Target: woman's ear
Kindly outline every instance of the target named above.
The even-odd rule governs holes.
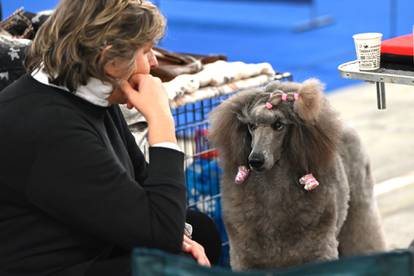
[[[302,85],[298,92],[300,97],[295,101],[294,106],[294,110],[299,116],[303,120],[309,123],[315,122],[318,118],[320,114],[322,108],[323,100],[323,90],[324,86],[319,80],[315,79],[307,79]]]
[[[116,59],[108,62],[104,65],[104,70],[105,74],[106,74],[110,77],[114,79],[118,79],[120,75],[121,72],[119,64],[117,63],[119,63]]]

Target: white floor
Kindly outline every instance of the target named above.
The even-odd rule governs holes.
[[[328,96],[334,108],[340,112],[342,119],[354,127],[360,135],[372,162],[372,169],[377,185],[375,190],[383,220],[384,229],[387,237],[389,248],[406,248],[414,238],[414,86],[386,84],[387,110],[377,110],[376,91],[374,84],[364,84],[335,91]]]

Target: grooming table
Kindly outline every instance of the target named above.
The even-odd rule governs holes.
[[[414,71],[396,70],[383,68],[373,71],[360,71],[359,68],[358,61],[355,60],[339,65],[338,69],[340,72],[341,77],[349,79],[362,80],[375,83],[377,92],[377,103],[378,109],[386,109],[386,102],[385,83],[391,83],[409,85],[414,85]]]

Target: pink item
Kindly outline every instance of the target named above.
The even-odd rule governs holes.
[[[297,93],[292,94],[294,95],[294,99],[295,101],[299,99],[299,94]]]
[[[270,102],[266,102],[265,107],[269,110],[270,110],[274,107],[273,106]]]
[[[236,175],[235,179],[235,183],[238,184],[243,184],[246,180],[248,177],[250,173],[250,169],[245,166],[239,166],[237,175]]]
[[[318,186],[319,186],[319,182],[316,180],[312,174],[307,174],[299,179],[299,183],[302,185],[304,185],[304,189],[308,191],[310,191],[314,189]]]
[[[284,93],[282,93],[282,98],[281,96],[282,101],[287,101],[288,99],[288,94]]]

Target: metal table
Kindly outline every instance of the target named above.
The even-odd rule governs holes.
[[[376,83],[377,95],[377,101],[378,109],[386,109],[386,104],[385,83],[390,83],[410,85],[414,85],[414,71],[410,71],[396,70],[381,68],[377,70],[373,71],[360,71],[359,68],[358,61],[352,61],[340,65],[338,68],[342,77],[350,79],[362,80]]]

